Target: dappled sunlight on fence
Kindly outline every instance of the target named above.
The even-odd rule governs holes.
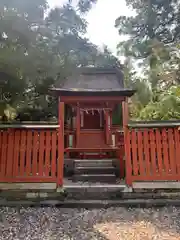
[[[126,152],[127,150],[126,156],[127,160],[126,165],[126,169],[129,182],[138,181],[144,181],[163,180],[161,181],[170,180],[180,180],[180,135],[179,131],[177,127],[165,127],[161,128],[139,128],[127,129],[126,138],[126,146],[127,144]]]
[[[4,129],[0,130],[0,182],[57,182],[57,173],[58,143],[58,138],[57,129],[53,129],[49,128],[45,129],[41,128],[40,129],[36,128],[36,129],[15,128],[13,129]]]

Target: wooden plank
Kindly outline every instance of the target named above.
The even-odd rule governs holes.
[[[77,106],[76,111],[76,147],[77,147],[79,143],[80,133],[80,110],[79,106]]]
[[[131,146],[132,148],[131,144],[132,138],[131,139],[132,133],[131,135],[131,130],[126,127],[124,129],[124,141],[125,153],[126,163],[125,161],[126,166],[125,171],[126,169],[126,181],[127,185],[131,186],[132,184],[132,180],[133,166],[132,164],[133,158],[131,162]]]
[[[128,99],[126,96],[125,101],[122,102],[122,106],[123,116],[123,125],[124,127],[127,126],[129,119],[129,114],[128,103]]]
[[[12,128],[9,132],[8,137],[7,155],[6,173],[6,174],[8,177],[12,176],[13,166],[14,150],[14,131]]]
[[[32,130],[27,130],[27,137],[26,152],[26,161],[25,170],[25,174],[28,176],[30,176],[32,169],[31,157],[32,145]]]
[[[137,176],[139,173],[138,159],[137,146],[137,141],[136,130],[132,129],[131,132],[131,140],[132,156],[132,161],[133,171],[133,175]]]
[[[170,181],[160,181],[154,182],[156,181],[148,182],[141,181],[139,182],[134,182],[133,185],[133,189],[180,189],[180,182],[174,181],[176,182]]]
[[[33,124],[34,125],[28,124],[0,124],[0,129],[13,129],[11,128],[15,129],[15,128],[17,129],[21,129],[22,131],[22,129],[26,130],[27,129],[56,129],[60,126],[58,125],[53,125],[55,124],[51,125],[48,121],[48,124],[44,125],[40,124],[39,125]]]
[[[95,148],[97,147],[93,148],[67,148],[63,151],[68,152],[105,152],[103,151],[110,152],[114,152],[119,150],[119,148],[117,147],[111,148],[113,147],[106,147],[108,148],[104,147]]]
[[[2,165],[2,159],[1,154],[2,156],[2,152],[3,146],[2,148],[3,142],[3,132],[0,128],[0,173],[1,175]]]
[[[46,141],[45,156],[45,175],[48,176],[49,176],[51,164],[50,161],[50,153],[52,148],[51,143],[52,145],[51,138],[51,132],[46,130]]]
[[[180,175],[174,175],[170,174],[164,175],[163,176],[159,174],[158,175],[154,175],[146,176],[146,179],[144,179],[144,176],[132,176],[132,180],[133,182],[138,181],[180,181]]]
[[[169,128],[168,131],[168,143],[169,153],[169,157],[171,172],[174,175],[176,175],[176,171],[175,160],[175,145],[174,136],[174,132],[172,128]]]
[[[15,178],[11,177],[10,178],[6,177],[1,177],[0,175],[0,182],[14,183],[18,182],[16,183],[20,182],[25,183],[36,183],[40,182],[38,183],[43,182],[41,183],[45,182],[47,183],[54,182],[54,184],[57,180],[57,178],[48,177],[44,177],[40,176],[41,177],[35,176],[37,177],[32,176],[34,177],[29,177],[25,176],[24,178],[24,176]]]
[[[39,132],[38,130],[34,130],[33,133],[33,141],[32,156],[32,175],[35,176],[37,175],[38,171],[38,157],[39,141],[39,135],[38,137]]]
[[[2,144],[1,159],[1,176],[4,177],[5,177],[6,173],[6,169],[7,157],[7,149],[8,137],[8,133],[7,131],[3,131],[2,134]]]
[[[15,141],[14,150],[14,156],[13,171],[13,176],[16,177],[19,175],[19,163],[20,147],[21,131],[19,130],[15,130],[15,136],[14,143]]]
[[[64,171],[64,104],[62,101],[61,103],[59,98],[59,123],[60,126],[58,132],[58,147],[58,169],[57,180],[57,184],[61,186],[63,185],[63,180],[64,174],[63,169]]]
[[[143,142],[143,137],[142,132],[140,129],[137,133],[138,149],[138,153],[139,167],[140,173],[138,174],[143,175],[145,175],[144,160],[143,154],[144,152],[143,145],[142,140]]]
[[[19,162],[20,166],[20,175],[23,176],[24,176],[25,170],[25,157],[26,145],[27,135],[26,137],[27,132],[26,130],[22,130],[21,132],[21,136],[20,149],[20,164]]]
[[[74,103],[81,102],[95,103],[100,102],[111,102],[120,103],[120,102],[125,100],[125,97],[121,96],[90,96],[92,97],[88,96],[61,96],[61,101],[67,103],[71,103],[76,102]]]
[[[0,128],[0,174],[1,172],[1,167],[2,161],[1,157],[2,151],[2,144],[3,140],[2,142],[3,138],[3,134],[2,136],[3,132]]]
[[[124,152],[124,146],[120,146],[119,149],[119,157],[118,155],[120,164],[119,167],[120,165],[120,178],[123,179],[124,179],[125,169],[125,164],[124,157],[125,153],[124,155],[125,150]],[[132,165],[130,164],[128,163],[128,165]],[[131,173],[132,175],[132,172]]]
[[[152,171],[152,175],[154,175],[154,177],[157,173],[157,169],[156,158],[156,145],[155,138],[155,134],[153,129],[152,128],[149,132],[150,136],[150,155],[151,159]]]
[[[175,141],[175,158],[177,173],[178,174],[180,175],[180,163],[179,158],[180,152],[179,154],[180,144],[180,137],[178,128],[176,128],[174,129]]]
[[[57,131],[52,131],[52,142],[51,157],[51,175],[52,177],[56,177],[57,167],[57,163],[56,165],[57,158],[56,154],[57,150],[56,148],[57,142]]]
[[[35,184],[27,183],[0,183],[0,190],[46,190],[44,191],[49,190],[47,191],[51,190],[55,190],[56,188],[56,183],[49,183],[43,182],[45,183],[33,183]]]
[[[144,152],[145,166],[146,168],[145,172],[146,170],[146,175],[151,175],[151,170],[150,157],[150,153],[149,149],[150,150],[149,135],[149,131],[148,129],[144,129],[143,143],[144,145]]]
[[[109,129],[108,124],[109,114],[106,110],[105,115],[105,132],[106,140],[106,144],[109,144]]]
[[[39,157],[38,161],[39,159],[39,163],[38,170],[39,168],[38,174],[39,176],[43,176],[44,170],[44,158],[45,142],[45,132],[46,131],[42,130],[39,132]]]
[[[160,129],[156,129],[156,133],[155,131],[156,137],[156,144],[157,152],[158,166],[158,170],[159,174],[163,175],[164,173],[163,159],[162,156],[162,137]]]
[[[167,133],[165,128],[163,129],[162,130],[162,134],[163,150],[163,158],[164,162],[165,174],[168,175],[169,173],[170,168],[169,163],[168,148],[167,137]]]

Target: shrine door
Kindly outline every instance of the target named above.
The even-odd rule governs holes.
[[[101,129],[102,127],[102,113],[97,111],[91,112],[86,112],[84,111],[81,117],[81,128],[86,129]]]

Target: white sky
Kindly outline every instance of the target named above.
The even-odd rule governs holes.
[[[103,44],[107,45],[110,50],[115,54],[116,54],[116,47],[118,43],[121,39],[116,28],[114,27],[115,21],[115,19],[121,15],[132,15],[132,11],[130,11],[127,7],[125,3],[125,0],[98,0],[96,5],[94,5],[94,6],[87,15],[87,20],[89,24],[88,26],[87,33],[88,38],[95,44],[101,47]],[[49,3],[51,7],[62,5],[67,0],[48,0]]]

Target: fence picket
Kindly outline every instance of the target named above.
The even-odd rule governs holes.
[[[25,171],[24,171],[25,169],[25,161],[26,145],[26,139],[27,141],[26,133],[28,133],[24,130],[22,130],[21,135],[20,151],[20,163],[19,161],[20,165],[20,176],[24,176],[25,174],[24,175]]]
[[[2,144],[3,134],[2,136],[3,132],[3,130],[2,132],[0,128],[0,173],[1,175],[1,170],[2,160],[1,156],[2,152]]]
[[[175,140],[175,158],[176,166],[177,174],[180,175],[180,163],[179,158],[180,152],[179,154],[180,145],[180,141],[179,130],[177,128],[174,130]]]
[[[56,176],[56,171],[57,171],[56,167],[57,163],[56,164],[57,158],[57,154],[56,156],[57,148],[57,133],[53,131],[52,134],[52,143],[51,158],[51,176],[54,177]]]
[[[27,137],[26,152],[26,158],[25,171],[25,175],[30,176],[32,169],[31,157],[32,145],[32,130],[28,130],[27,133]]]
[[[169,128],[171,129],[168,129],[168,142],[169,154],[169,158],[170,164],[171,172],[174,176],[176,174],[175,159],[175,146],[174,137],[174,133],[173,129]]]
[[[6,173],[6,169],[7,157],[7,153],[8,137],[8,133],[7,131],[3,131],[2,138],[2,143],[1,147],[2,145],[1,158],[1,176],[4,177],[5,177]]]
[[[39,141],[39,135],[38,137],[39,131],[35,131],[34,129],[33,134],[33,144],[32,159],[32,175],[35,176],[37,175],[38,171],[38,157]]]
[[[138,148],[138,156],[139,168],[142,175],[145,175],[144,161],[144,157],[143,154],[144,156],[143,152],[144,154],[143,143],[143,139],[142,132],[141,130],[137,132]]]
[[[39,166],[39,170],[38,172],[39,176],[43,176],[44,174],[44,158],[45,142],[45,131],[41,130],[39,136],[40,140],[39,141],[39,163],[38,161]]]
[[[157,154],[158,164],[158,173],[161,175],[165,174],[164,173],[163,161],[162,156],[162,138],[161,131],[158,129],[156,129],[156,137],[155,135],[156,139]]]
[[[131,137],[132,141],[131,139],[132,149],[131,147],[132,151],[132,155],[133,159],[132,165],[133,163],[133,173],[134,175],[138,175],[139,169],[138,163],[137,150],[137,139],[136,132],[137,131],[133,130],[131,132]]]
[[[14,143],[15,141],[14,151],[14,155],[13,170],[13,176],[16,177],[19,175],[19,163],[20,147],[20,134],[21,134],[20,130],[15,130],[15,136]]]
[[[50,170],[50,165],[51,167],[50,160],[50,153],[52,148],[51,147],[52,142],[51,141],[51,133],[52,132],[48,131],[46,133],[46,141],[45,156],[45,172],[46,176],[49,176]]]
[[[7,157],[6,172],[7,177],[11,177],[12,175],[13,160],[14,156],[14,130],[10,130],[8,133],[8,137],[7,152]]]
[[[145,163],[146,171],[146,175],[151,175],[151,169],[150,158],[150,154],[149,150],[150,146],[149,141],[149,133],[148,129],[144,129],[144,136],[143,140],[144,148],[144,153]]]
[[[150,153],[151,159],[152,171],[152,175],[157,175],[157,171],[156,158],[156,152],[155,137],[154,131],[152,128],[150,131]]]
[[[168,152],[168,148],[167,137],[167,133],[166,129],[163,129],[162,132],[163,149],[163,157],[165,169],[165,174],[169,174],[170,167],[169,165]]]

